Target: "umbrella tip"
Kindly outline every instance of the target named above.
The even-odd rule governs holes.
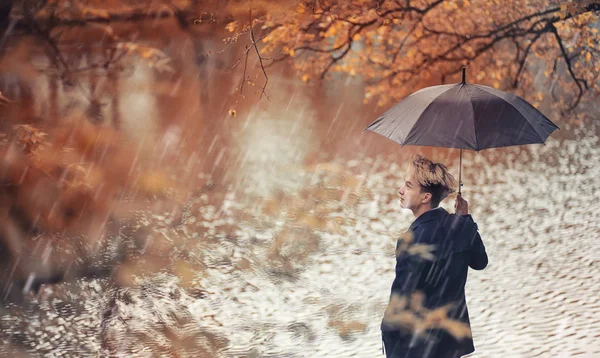
[[[462,69],[462,84],[466,84],[466,66],[463,66]]]

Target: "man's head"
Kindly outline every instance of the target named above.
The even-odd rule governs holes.
[[[412,210],[416,215],[433,208],[438,207],[439,203],[451,193],[455,192],[456,182],[454,178],[443,164],[439,163],[435,163],[423,156],[417,155],[409,165],[404,183],[398,191],[401,199],[401,207]]]

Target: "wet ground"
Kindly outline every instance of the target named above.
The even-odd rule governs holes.
[[[257,201],[248,177],[245,196],[230,187],[219,206],[211,206],[209,192],[193,199],[186,228],[177,234],[197,243],[192,246],[202,252],[203,271],[197,271],[189,284],[181,285],[181,278],[166,273],[142,277],[132,288],[115,288],[102,278],[54,287],[43,301],[25,310],[12,308],[2,314],[4,354],[12,347],[41,356],[90,356],[116,354],[122,356],[175,356],[175,351],[187,356],[270,357],[375,357],[381,354],[379,325],[393,277],[395,234],[410,226],[411,214],[399,210],[396,189],[403,177],[403,160],[392,156],[360,156],[356,159],[314,167],[298,167],[297,171],[271,178],[271,182],[286,183],[291,174],[296,178],[279,201]],[[517,149],[492,150],[485,155],[468,153],[463,160],[466,173],[464,193],[488,251],[490,264],[483,272],[470,271],[467,293],[477,357],[595,357],[600,355],[600,287],[593,282],[600,275],[599,260],[600,211],[595,200],[600,189],[598,136],[590,136],[577,140],[549,140],[545,146],[532,146],[528,152]],[[312,216],[294,214],[299,203],[294,199],[306,194],[306,189],[323,202],[317,205],[328,219],[320,223]],[[451,199],[441,204],[451,211]],[[209,244],[199,239],[217,237]]]

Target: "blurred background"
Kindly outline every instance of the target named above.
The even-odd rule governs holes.
[[[491,263],[485,271],[471,273],[466,288],[477,357],[594,357],[600,355],[600,289],[593,283],[600,273],[600,213],[596,201],[600,185],[598,134],[599,3],[595,1],[349,1],[345,2],[144,0],[113,1],[17,0],[0,3],[0,295],[1,356],[270,357],[371,357],[381,355],[379,327],[394,274],[396,238],[412,224],[412,213],[401,210],[396,196],[407,164],[417,152],[444,163],[458,176],[458,150],[400,146],[363,129],[399,99],[425,86],[458,82],[461,68],[467,66],[467,81],[496,87],[522,96],[560,127],[545,144],[463,153],[463,192],[487,248]],[[441,204],[453,212],[453,196]]]

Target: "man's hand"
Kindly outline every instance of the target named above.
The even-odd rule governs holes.
[[[456,199],[455,206],[454,204],[455,211],[457,215],[468,215],[468,202],[462,198],[461,194],[459,193],[458,192]]]

